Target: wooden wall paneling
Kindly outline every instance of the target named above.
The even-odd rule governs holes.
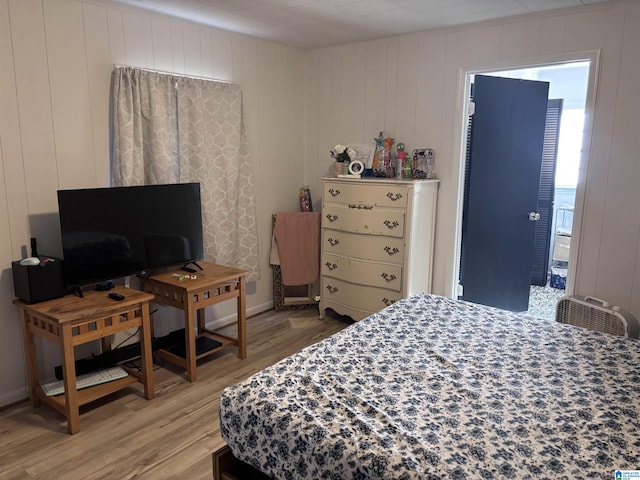
[[[0,0],[0,188],[4,193],[0,198],[0,261],[3,267],[0,277],[0,318],[4,319],[0,324],[0,361],[4,367],[0,371],[0,405],[5,405],[20,400],[26,396],[25,369],[20,327],[15,306],[11,303],[14,297],[10,262],[30,254],[25,246],[29,243],[28,205],[22,153],[18,104],[12,46],[12,31],[10,17],[10,5],[8,0]]]
[[[597,114],[594,118],[589,154],[590,158],[588,170],[579,172],[584,179],[586,194],[581,222],[579,251],[574,281],[574,291],[586,295],[595,295],[601,244],[601,235],[605,213],[605,199],[607,191],[607,184],[604,180],[608,174],[608,167],[611,155],[611,148],[616,110],[616,96],[620,70],[626,9],[614,9],[614,13],[610,11],[604,29],[599,76],[597,82],[598,93],[595,108]]]
[[[419,50],[420,42],[416,40],[416,36],[410,36],[402,38],[399,42],[399,47],[398,63],[396,73],[397,89],[398,93],[397,98],[397,111],[396,126],[394,134],[395,139],[394,150],[397,148],[397,144],[401,142],[405,144],[407,148],[415,144],[415,140],[414,136],[417,117],[417,104],[416,100],[418,92],[418,84]]]
[[[369,144],[373,144],[380,131],[384,130],[386,104],[387,64],[387,41],[374,41],[366,43],[364,55],[366,59],[365,70],[364,101],[364,127],[362,143]]]
[[[492,25],[477,28],[470,32],[470,37],[473,41],[469,45],[470,52],[474,58],[470,58],[470,66],[494,64],[500,58],[502,38],[503,38],[501,26]]]
[[[307,171],[307,157],[305,153],[306,128],[308,120],[305,118],[307,110],[306,105],[305,69],[306,65],[304,52],[300,50],[292,48],[288,48],[286,52],[286,70],[280,74],[285,78],[286,90],[294,99],[287,111],[288,124],[287,128],[293,133],[293,142],[295,146],[295,154],[298,167],[303,174],[301,182],[308,178]],[[318,197],[317,192],[312,192],[312,200]]]
[[[397,129],[397,110],[398,88],[397,74],[399,53],[399,40],[396,38],[387,40],[386,57],[387,70],[385,75],[386,79],[384,96],[385,100],[385,109],[384,124],[380,127],[384,132],[384,137],[394,136]]]
[[[233,63],[234,57],[232,43],[232,39],[233,35],[222,30],[212,29],[211,34],[211,57],[213,72],[213,77],[220,80],[232,81],[236,81],[234,75],[234,67]]]
[[[269,252],[271,247],[271,219],[274,211],[296,211],[298,207],[297,198],[297,188],[304,175],[295,154],[293,133],[287,129],[287,118],[283,105],[287,104],[286,93],[286,80],[281,76],[286,67],[286,60],[282,55],[281,50],[266,42],[256,41],[254,45],[255,49],[255,64],[251,67],[256,69],[259,80],[254,86],[257,111],[256,122],[263,126],[258,132],[260,149],[256,157],[252,156],[252,163],[257,195],[256,210],[260,252]],[[264,301],[272,300],[272,286],[266,281],[271,279],[271,271],[268,258],[262,256],[261,263],[260,295]],[[271,201],[263,201],[268,195]]]
[[[343,70],[348,67],[343,60],[343,46],[330,50],[330,62],[328,66],[331,73],[329,79],[331,95],[321,100],[327,103],[330,109],[329,114],[331,118],[330,131],[336,143],[346,144],[349,140],[345,138],[343,134],[344,122],[343,118],[344,112],[342,107],[343,103],[343,97],[344,93],[342,89],[342,81],[341,77]]]
[[[49,80],[57,170],[59,180],[58,187],[62,189],[83,187],[95,185],[96,179],[92,125],[82,9],[82,5],[74,0],[48,0],[44,4],[44,10],[47,60],[49,71]],[[50,211],[57,211],[57,200],[50,205]]]
[[[303,108],[305,113],[305,122],[303,135],[304,141],[305,155],[304,159],[306,168],[305,182],[310,186],[314,211],[319,211],[321,203],[320,178],[327,175],[325,167],[326,163],[321,161],[323,149],[319,142],[319,118],[317,104],[319,85],[319,77],[317,52],[313,51],[302,56],[304,79],[302,86],[304,90],[303,96],[304,100]]]
[[[566,20],[565,16],[561,15],[559,16],[555,16],[543,18],[541,21],[540,32],[538,39],[538,51],[540,56],[545,56],[557,54],[564,51],[565,34],[566,30],[565,26]]]
[[[170,21],[171,27],[169,32],[170,36],[173,65],[171,72],[186,74],[185,52],[184,37],[184,29],[185,25],[184,22],[178,19],[172,18]]]
[[[441,94],[445,88],[445,81],[443,65],[445,61],[445,44],[443,35],[427,35],[420,38],[420,43],[418,61],[418,67],[416,75],[417,88],[415,126],[414,130],[413,143],[406,146],[410,154],[413,148],[436,148],[436,168],[438,168],[440,149],[442,142],[442,120],[440,112],[444,110],[444,100]]]
[[[202,52],[201,45],[200,26],[194,23],[184,22],[183,25],[183,46],[185,69],[185,73],[198,76],[203,76],[202,61]]]
[[[318,137],[319,163],[323,166],[322,170],[322,176],[332,175],[332,166],[334,161],[330,155],[330,151],[338,144],[345,142],[340,137],[340,128],[335,124],[338,124],[341,110],[336,104],[335,100],[336,94],[332,84],[332,77],[334,76],[332,50],[330,49],[324,49],[319,51],[317,55],[318,65],[317,75],[319,87],[317,91],[317,96],[314,101],[318,117]],[[318,179],[316,179],[318,189],[320,184]]]
[[[49,236],[46,226],[39,223],[34,215],[55,211],[57,202],[56,191],[59,180],[55,155],[48,66],[42,3],[38,0],[13,0],[9,2],[11,26],[20,127],[25,177],[26,181],[31,234],[43,239],[41,247],[46,247],[45,237]]]
[[[258,128],[259,122],[259,85],[260,81],[258,63],[257,40],[252,39],[245,37],[239,37],[233,42],[234,54],[234,79],[237,74],[242,87],[243,97],[243,105],[246,113],[245,118],[247,125],[248,133],[251,139],[249,148],[254,162],[261,157],[262,147],[261,143],[262,139],[261,129]],[[265,158],[263,161],[268,162]]]
[[[593,50],[598,48],[602,45],[603,35],[606,30],[602,28],[606,21],[607,13],[603,10],[594,10],[579,14],[572,15],[567,17],[565,25],[565,32],[564,51],[569,52],[589,50]]]
[[[22,251],[23,247],[29,243],[28,206],[19,117],[19,109],[16,80],[12,47],[12,33],[10,19],[10,5],[8,0],[0,0],[0,145],[4,178],[3,184],[5,194],[2,199],[2,205],[11,213],[8,217],[7,229],[2,229],[2,234],[9,243],[10,248],[1,250],[13,259],[17,259],[29,254],[26,248]]]
[[[201,75],[205,77],[215,79],[213,67],[212,46],[212,29],[208,28],[199,28],[201,55]]]
[[[342,123],[341,143],[361,143],[365,137],[364,125],[365,111],[365,92],[367,83],[366,70],[366,47],[360,43],[342,48],[342,60],[340,72],[336,73],[336,78],[340,80]]]
[[[11,32],[9,16],[9,6],[7,0],[0,0],[0,183],[5,194],[0,196],[0,261],[3,266],[9,266],[10,262],[21,258],[20,246],[28,240],[26,194],[24,187],[21,150],[19,141],[18,114],[16,90],[11,48]],[[20,328],[15,307],[11,302],[13,298],[13,282],[9,267],[0,274],[0,318],[6,319],[0,325],[0,361],[4,367],[0,371],[0,385],[4,386],[0,393],[0,405],[14,402],[25,395],[25,375]]]
[[[152,14],[138,10],[128,9],[122,11],[125,54],[125,64],[129,66],[145,68],[154,68],[153,59],[153,38],[151,30],[151,20]]]
[[[277,71],[283,71],[282,59],[274,47],[258,41],[256,54],[257,68],[261,80],[255,85],[258,111],[258,123],[265,126],[259,131],[260,141],[260,158],[273,158],[278,163],[272,164],[261,161],[255,163],[254,173],[261,181],[271,185],[284,182],[298,173],[294,170],[292,150],[287,147],[290,134],[282,123],[282,112],[281,107],[284,100],[282,79]],[[282,194],[287,195],[286,189],[280,188],[272,193],[282,201]],[[262,212],[261,221],[270,221],[270,212]],[[258,208],[262,207],[265,203],[261,203]]]
[[[170,72],[174,72],[173,38],[172,31],[174,21],[164,15],[159,15],[153,14],[151,17],[151,28],[153,43],[153,68],[161,71]]]
[[[637,90],[640,73],[640,51],[637,47],[640,43],[640,31],[637,27],[640,16],[640,8],[629,6],[623,32],[622,60],[618,82],[618,95],[616,101],[614,125],[609,163],[608,174],[606,179],[607,189],[605,200],[605,214],[602,229],[601,252],[599,259],[596,295],[600,295],[615,304],[624,305],[630,304],[633,294],[634,280],[639,277],[635,260],[638,255],[638,234],[640,230],[640,213],[637,207],[640,202],[640,190],[637,183],[640,178],[640,165],[638,154],[640,150],[640,139],[638,135],[637,120],[640,109],[640,96],[624,94]],[[639,288],[640,284],[635,281],[635,288]]]
[[[502,27],[500,49],[500,58],[506,61],[510,61],[514,59],[526,58],[526,50],[531,48],[531,46],[527,44],[527,39],[525,35],[525,29],[526,22],[522,21],[503,24]]]
[[[282,101],[279,108],[283,110],[283,141],[288,142],[292,148],[291,154],[298,183],[295,187],[301,186],[307,177],[306,172],[306,159],[304,151],[305,143],[305,125],[304,116],[306,111],[305,107],[304,68],[304,55],[301,51],[291,48],[280,49],[282,71],[278,72],[281,85]],[[295,192],[295,209],[298,209],[297,188]],[[282,109],[282,105],[287,104],[288,108]]]
[[[83,2],[84,35],[87,63],[87,71],[89,86],[89,96],[93,145],[94,149],[93,155],[95,174],[95,186],[105,187],[110,185],[110,156],[109,133],[110,125],[109,114],[111,75],[113,68],[110,60],[108,21],[106,8]]]
[[[540,46],[538,40],[540,37],[540,33],[542,26],[541,20],[538,18],[527,19],[525,26],[525,40],[527,44],[525,48],[525,52],[532,58],[536,58],[540,57]]]
[[[127,65],[127,61],[124,40],[124,24],[122,11],[111,8],[107,8],[107,20],[109,36],[109,40],[110,62],[116,65]]]
[[[624,85],[628,88],[627,92],[637,92],[637,81],[640,71],[637,46],[638,42],[638,24],[640,24],[640,9],[636,3],[630,4],[627,10],[618,9],[614,12],[609,12],[610,16],[624,21],[624,40],[626,47],[622,50],[621,59],[626,68],[620,70],[620,74],[625,76]],[[640,316],[640,245],[637,245],[631,289],[631,296],[629,308],[636,316]],[[630,159],[635,159],[633,166],[636,180],[640,179],[640,174],[638,174],[639,154],[637,128],[634,133],[630,131],[628,125],[626,130],[632,139],[627,150]],[[620,93],[620,100],[631,99],[632,105],[626,107],[627,115],[632,108],[636,108],[636,116],[634,120],[637,127],[637,122],[638,95]],[[627,199],[631,202],[637,202],[638,196],[638,188],[636,187]],[[633,228],[635,224],[640,223],[637,210],[633,219],[629,221],[629,228]],[[636,234],[636,238],[640,239],[640,230]],[[615,25],[615,21],[610,23]]]

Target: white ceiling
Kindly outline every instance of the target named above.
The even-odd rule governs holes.
[[[305,49],[317,48],[373,39],[436,28],[458,25],[541,11],[599,3],[604,0],[113,0],[117,2],[160,12],[200,23]]]

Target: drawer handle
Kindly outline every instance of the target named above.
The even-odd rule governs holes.
[[[385,220],[384,223],[384,225],[391,229],[398,227],[400,225],[398,221],[394,220],[395,221]]]
[[[334,221],[338,220],[338,216],[334,214],[327,214],[326,217],[330,222],[334,222]]]
[[[337,268],[338,267],[337,264],[328,262],[327,263],[326,261],[325,266],[331,271]]]
[[[341,192],[339,189],[335,189],[331,188],[327,191],[334,197],[338,196]]]
[[[388,246],[387,246],[383,249],[390,255],[394,255],[399,253],[399,249],[395,247],[392,248]]]
[[[331,285],[327,285],[327,290],[332,294],[338,292],[338,288]]]
[[[387,282],[391,282],[397,279],[397,277],[393,274],[389,274],[385,272],[381,274],[381,277],[387,281]]]
[[[396,201],[404,197],[401,195],[403,194],[399,193],[395,194],[391,192],[388,192],[386,196],[393,201]]]
[[[335,246],[339,244],[340,243],[338,239],[329,238],[327,239],[328,243],[332,246]]]
[[[350,204],[349,203],[348,208],[355,209],[373,210],[371,209],[375,208],[371,205],[362,205]]]
[[[382,299],[382,302],[387,306],[389,306],[396,302],[396,300],[391,300],[385,297],[385,298]]]

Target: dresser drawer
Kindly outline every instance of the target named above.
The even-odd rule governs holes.
[[[402,298],[402,293],[382,288],[353,284],[331,277],[322,275],[322,295],[329,301],[350,306],[357,309],[372,312],[376,312],[388,306]]]
[[[399,238],[378,236],[367,236],[335,230],[322,229],[322,252],[330,254],[335,254],[358,259],[391,263],[402,265],[403,263],[405,247],[403,239]]]
[[[324,254],[321,263],[321,269],[322,275],[326,275],[346,281],[359,284],[391,289],[398,292],[401,291],[402,283],[402,267],[398,265],[371,262],[353,259],[336,255]]]
[[[404,211],[388,210],[363,210],[340,205],[325,205],[322,214],[322,227],[325,228],[357,233],[368,235],[382,235],[396,237],[404,237],[404,231],[405,215]]]
[[[350,184],[346,182],[336,182],[326,181],[323,186],[323,199],[325,203],[338,203],[357,206],[371,206],[394,207],[403,209],[406,208],[408,195],[407,190],[407,186],[403,184],[393,185],[384,185],[368,184],[364,181],[357,184]]]

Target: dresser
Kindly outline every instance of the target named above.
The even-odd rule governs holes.
[[[434,233],[438,180],[404,180],[369,178],[357,179],[339,177],[322,179],[321,281],[320,318],[324,317],[327,308],[356,320],[360,320],[400,299],[416,293],[431,293]]]

